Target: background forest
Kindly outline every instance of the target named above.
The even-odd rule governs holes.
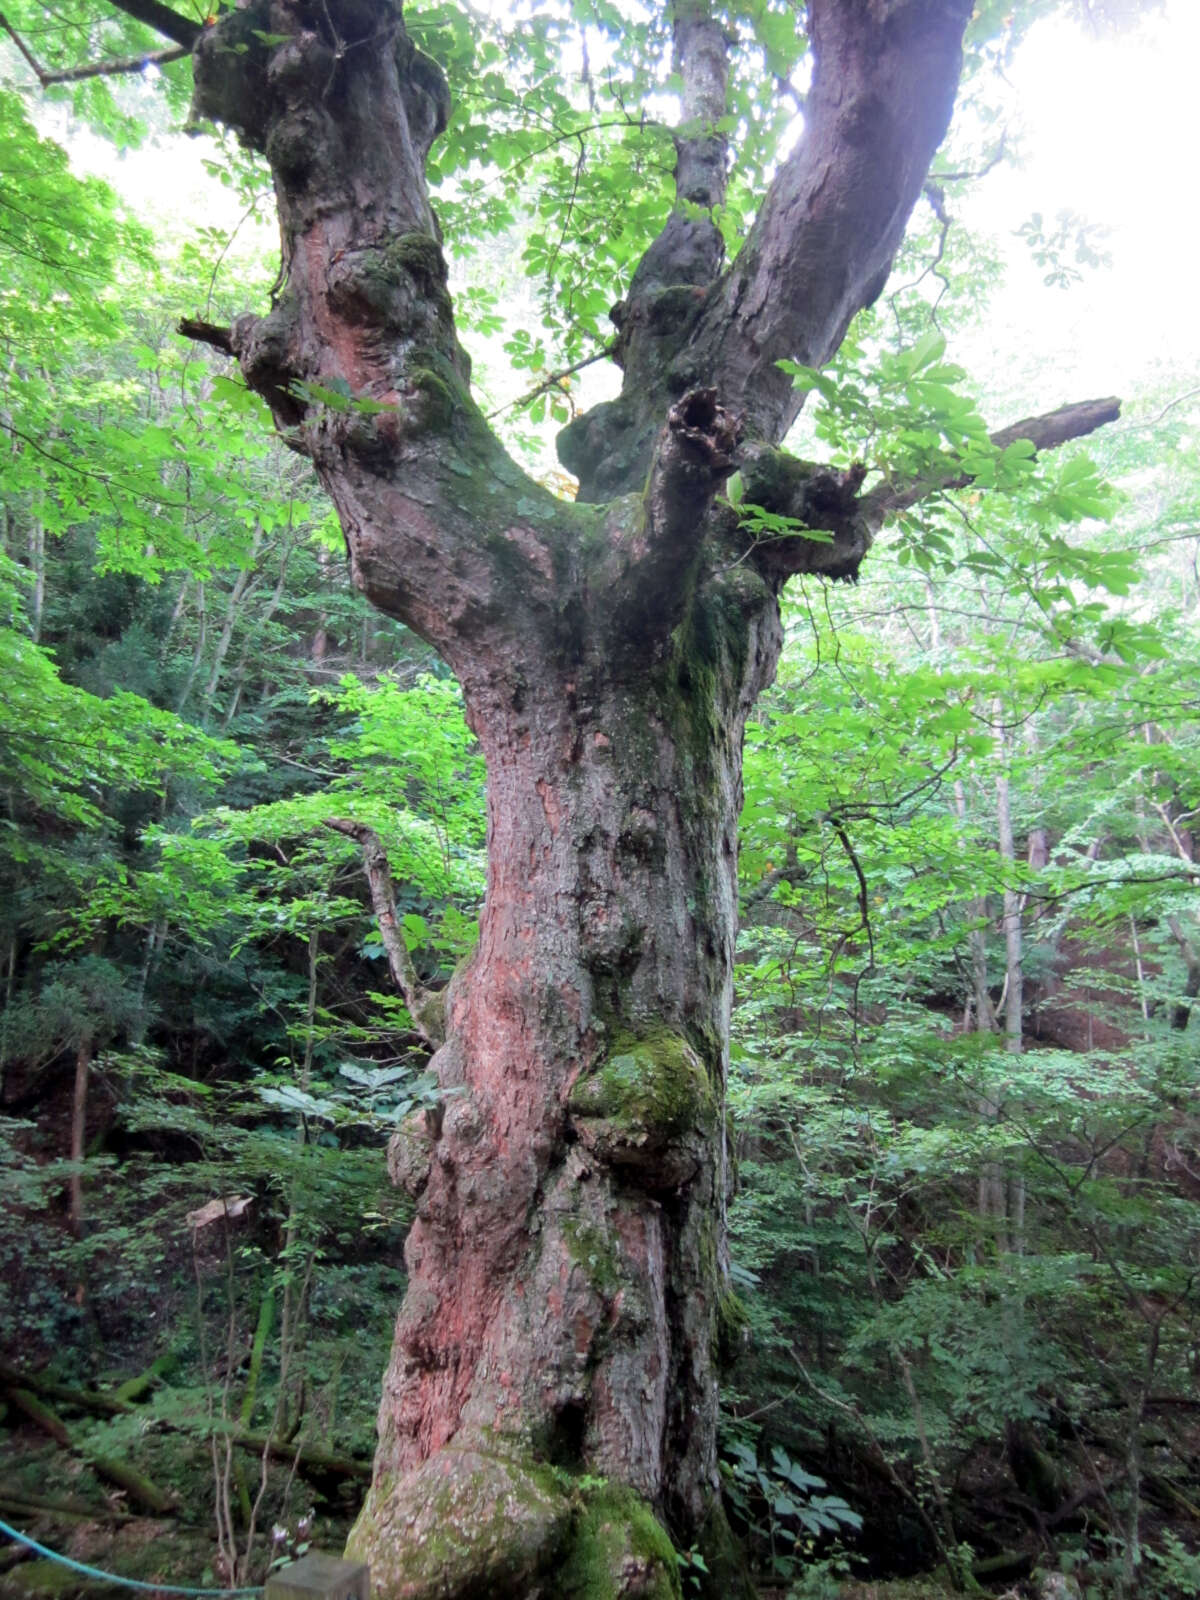
[[[452,681],[421,641],[366,606],[345,580],[341,534],[307,467],[274,441],[259,401],[174,331],[180,315],[231,316],[266,293],[272,272],[217,227],[150,229],[100,181],[79,177],[12,88],[0,87],[0,1188],[0,1519],[120,1573],[220,1583],[307,1544],[337,1548],[369,1477],[377,1390],[402,1289],[407,1201],[386,1177],[388,1132],[432,1103],[425,1051],[397,993],[360,846],[375,836],[387,852],[400,943],[424,984],[439,988],[470,947],[484,880],[483,772]],[[1186,1597],[1200,1592],[1200,1125],[1197,1058],[1200,559],[1197,376],[1185,357],[1140,377],[1117,425],[1037,466],[1019,445],[998,464],[999,494],[928,498],[892,523],[854,587],[804,578],[790,590],[785,665],[749,731],[741,856],[742,918],[733,1079],[733,1274],[744,1321],[730,1328],[723,1470],[729,1505],[768,1592],[820,1599],[938,1571],[937,1585],[1027,1593],[1051,1571],[1082,1596]],[[890,290],[821,375],[802,421],[807,452],[910,476],[1006,408],[1005,370],[969,379],[957,359],[1002,273],[987,245],[953,220],[947,173],[920,214]],[[548,261],[555,224],[486,195],[460,189],[493,233],[456,297],[484,379],[506,403],[511,436],[536,462],[575,402],[554,364],[580,359],[598,317],[579,263]],[[1051,294],[1098,265],[1087,227],[1034,219],[1025,238]],[[54,1568],[0,1549],[0,1592],[63,1592]],[[134,105],[85,84],[73,109],[132,139]],[[260,179],[227,151],[219,171],[249,207],[262,204]],[[504,286],[552,335],[499,330]],[[516,132],[490,157],[507,171],[525,158]],[[679,1553],[684,1594],[700,1556]]]

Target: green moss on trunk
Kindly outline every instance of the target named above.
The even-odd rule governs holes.
[[[557,1576],[556,1594],[563,1600],[620,1600],[637,1595],[638,1600],[682,1600],[675,1552],[670,1539],[651,1511],[630,1489],[607,1485],[586,1495]]]

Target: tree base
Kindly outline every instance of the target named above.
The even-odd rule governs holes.
[[[369,1562],[374,1600],[681,1600],[680,1565],[670,1538],[648,1505],[629,1488],[597,1479],[575,1478],[559,1469],[494,1452],[449,1445],[401,1480],[383,1478],[375,1484],[348,1542],[347,1558]],[[743,1557],[718,1502],[697,1539],[695,1549],[703,1558],[701,1594],[751,1600],[754,1594]]]

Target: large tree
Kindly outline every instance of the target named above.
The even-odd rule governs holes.
[[[668,13],[679,98],[672,208],[612,312],[622,392],[563,431],[559,456],[580,483],[574,503],[557,498],[510,459],[473,399],[425,164],[452,110],[446,73],[412,42],[397,0],[247,0],[200,25],[151,0],[112,1],[193,58],[195,113],[230,127],[271,165],[283,238],[280,292],[267,313],[184,329],[233,355],[291,447],[309,457],[339,512],[354,580],[372,602],[426,638],[455,672],[488,769],[488,883],[477,949],[438,997],[422,992],[395,939],[394,969],[430,1047],[444,1100],[392,1142],[392,1172],[418,1202],[405,1254],[410,1279],[383,1393],[374,1484],[351,1541],[381,1597],[674,1595],[679,1582],[664,1527],[680,1547],[700,1546],[723,1591],[740,1583],[721,1510],[716,1455],[717,1369],[739,1323],[727,1286],[723,1220],[728,1168],[724,1120],[743,726],[781,650],[780,590],[795,573],[853,576],[884,516],[919,491],[801,462],[778,448],[804,398],[779,360],[818,368],[835,354],[853,316],[880,295],[953,108],[972,0],[810,0],[806,24],[813,65],[801,139],[775,169],[744,242],[728,262],[719,225],[737,132],[726,112],[736,35],[731,12],[709,0],[677,0]],[[1003,436],[1050,446],[1113,416],[1107,402],[1016,425]],[[387,868],[369,831],[337,819],[362,840],[387,932]],[[767,538],[754,506],[819,535]]]

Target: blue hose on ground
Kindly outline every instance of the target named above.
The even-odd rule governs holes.
[[[263,1587],[231,1589],[182,1587],[164,1583],[148,1582],[120,1577],[77,1561],[51,1550],[0,1520],[0,1533],[45,1557],[90,1578],[135,1590],[163,1595],[222,1597],[229,1600],[236,1596],[261,1595]]]

